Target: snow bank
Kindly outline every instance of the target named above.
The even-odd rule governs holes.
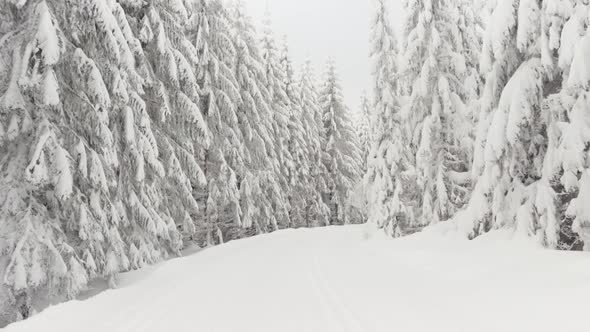
[[[118,332],[206,331],[259,332],[347,331],[462,332],[584,331],[587,324],[583,300],[590,297],[590,257],[584,253],[546,251],[504,232],[494,232],[474,241],[459,240],[440,224],[414,236],[392,240],[364,226],[352,226],[307,230],[290,230],[230,243],[162,264],[123,280],[123,288],[107,291],[83,301],[76,301],[54,306],[26,321],[11,325],[5,330],[11,332],[55,331]]]

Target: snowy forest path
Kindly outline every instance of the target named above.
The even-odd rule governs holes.
[[[362,225],[305,230],[289,230],[229,243],[121,276],[121,288],[106,291],[82,301],[73,301],[51,307],[27,320],[6,327],[6,332],[160,332],[164,331],[237,332],[376,332],[384,331],[425,332],[476,332],[566,331],[585,330],[585,305],[547,306],[547,298],[556,303],[572,303],[578,298],[590,297],[590,257],[582,253],[569,253],[540,250],[506,238],[500,233],[493,239],[482,238],[472,242],[428,231],[405,238],[393,240],[379,233],[372,234]],[[499,319],[489,319],[491,313]]]

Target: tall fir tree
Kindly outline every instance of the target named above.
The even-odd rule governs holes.
[[[324,153],[324,164],[327,171],[328,183],[327,199],[330,206],[330,225],[351,223],[354,216],[349,199],[352,189],[356,186],[360,176],[360,152],[358,146],[358,140],[349,116],[349,111],[344,103],[340,84],[333,61],[329,60],[327,64],[324,81],[320,93],[320,104],[323,114],[325,142],[323,147]]]
[[[73,154],[78,141],[73,141],[83,129],[91,130],[90,126],[72,126],[68,134],[68,121],[61,115],[86,102],[67,98],[59,81],[65,76],[73,72],[74,66],[64,64],[61,59],[74,51],[68,48],[54,13],[59,9],[44,1],[16,4],[5,2],[0,5],[0,17],[6,29],[0,40],[0,51],[3,59],[0,94],[0,108],[2,168],[1,183],[2,252],[7,255],[8,260],[3,260],[2,268],[4,284],[8,289],[10,302],[14,309],[12,319],[25,318],[34,313],[34,301],[45,291],[57,296],[65,285],[68,293],[75,294],[77,288],[84,285],[88,275],[83,267],[84,261],[81,256],[84,245],[74,249],[68,242],[66,232],[74,232],[78,228],[84,238],[84,232],[102,227],[97,219],[86,220],[87,228],[82,228],[77,217],[87,213],[89,204],[81,204],[77,210],[75,201],[85,199],[93,190],[84,190],[74,177],[75,165]],[[81,107],[84,112],[91,113],[100,126],[107,126],[100,113],[91,102],[87,107]],[[97,134],[97,139],[113,139],[108,129],[101,133],[100,129],[88,135]],[[91,242],[99,252],[104,250],[102,238]],[[72,75],[76,82],[87,81],[76,75]],[[63,140],[66,133],[71,137],[68,141]],[[95,161],[100,157],[94,152]]]
[[[465,69],[464,74],[460,77],[462,81],[464,101],[465,101],[467,121],[461,123],[468,128],[461,128],[461,132],[470,134],[470,139],[475,140],[475,129],[480,111],[480,98],[483,87],[483,76],[480,70],[479,62],[480,60],[484,26],[483,25],[482,2],[479,0],[462,0],[457,3],[457,20],[456,24],[457,30],[452,33],[458,41],[458,52],[462,55],[465,60]],[[473,160],[473,148],[468,149],[469,154],[467,157],[469,161]]]
[[[272,203],[274,215],[280,228],[291,227],[290,213],[291,209],[289,205],[292,196],[290,178],[295,169],[294,159],[289,148],[292,124],[290,115],[292,108],[296,107],[289,98],[286,87],[286,67],[283,67],[280,61],[280,54],[272,31],[270,11],[267,9],[263,23],[262,36],[260,43],[262,63],[264,69],[266,88],[269,95],[269,106],[271,114],[271,125],[270,129],[273,137],[272,144],[274,151],[274,159],[272,164],[274,168],[273,180],[276,182],[267,191],[268,198]],[[277,185],[280,190],[274,190]]]
[[[316,189],[310,176],[312,152],[311,148],[314,140],[319,139],[313,135],[315,127],[315,123],[313,117],[310,112],[304,112],[303,107],[302,95],[299,90],[299,87],[295,80],[295,75],[292,62],[290,56],[286,37],[285,35],[280,52],[280,59],[281,70],[283,74],[283,85],[285,93],[289,100],[289,117],[288,126],[289,136],[287,149],[292,160],[292,164],[289,170],[288,178],[289,192],[288,198],[289,204],[289,217],[292,227],[304,227],[312,225],[311,217],[308,211],[309,206],[313,204],[314,192]]]
[[[247,15],[242,1],[237,1],[232,7],[232,39],[236,52],[236,60],[235,71],[241,98],[238,108],[238,121],[244,140],[245,163],[248,169],[239,181],[241,197],[240,204],[242,216],[240,225],[249,228],[253,228],[254,233],[259,233],[277,230],[280,226],[275,214],[276,210],[288,211],[280,200],[282,196],[280,186],[277,180],[278,159],[274,144],[271,103],[272,99],[267,87],[267,75],[263,58],[257,43],[256,32],[251,20]]]
[[[139,40],[133,34],[122,7],[114,1],[32,1],[2,4],[2,18],[18,28],[2,35],[1,51],[11,61],[6,89],[1,90],[2,122],[10,121],[2,140],[5,171],[3,175],[3,211],[10,236],[3,251],[9,258],[5,271],[4,280],[12,295],[18,316],[25,317],[32,312],[39,299],[72,297],[84,287],[89,278],[106,277],[113,286],[117,273],[137,266],[139,261],[153,262],[179,250],[175,227],[169,227],[160,215],[157,187],[164,172],[154,145],[154,136],[143,98],[148,71]]]
[[[457,2],[444,0],[429,1],[409,0],[405,2],[407,15],[404,27],[404,53],[400,80],[404,83],[403,90],[409,95],[409,99],[402,112],[413,157],[412,161],[416,172],[414,189],[417,203],[411,216],[409,227],[418,227],[449,219],[465,204],[469,197],[469,154],[472,144],[470,138],[470,126],[465,124],[469,117],[465,104],[466,96],[463,85],[467,67],[465,57],[461,54],[462,42],[457,30]]]
[[[138,5],[134,3],[127,5],[126,11],[131,21],[138,22],[133,31],[138,31],[142,47],[146,51],[143,60],[149,67],[149,75],[146,81],[145,98],[148,102],[141,106],[151,116],[155,137],[149,138],[152,149],[159,151],[166,171],[161,173],[161,181],[152,194],[158,201],[157,215],[161,218],[175,238],[177,248],[182,245],[180,234],[175,234],[179,228],[184,238],[191,238],[195,232],[195,226],[199,211],[199,206],[192,191],[206,185],[206,179],[202,170],[195,157],[199,146],[209,146],[210,134],[199,107],[199,89],[193,68],[196,66],[197,52],[185,35],[181,22],[186,22],[188,15],[187,10],[181,2],[154,1],[148,4]],[[141,265],[142,261],[135,263]]]
[[[407,223],[409,207],[412,198],[404,199],[404,191],[411,189],[405,184],[412,170],[410,163],[411,158],[407,146],[408,140],[404,139],[400,107],[397,40],[389,21],[390,17],[387,5],[384,0],[376,0],[375,5],[375,13],[372,20],[371,33],[371,53],[373,84],[373,92],[372,113],[370,118],[373,135],[371,145],[371,149],[367,162],[367,172],[364,180],[367,194],[368,214],[369,222],[386,231],[389,235],[401,235],[401,229]]]
[[[356,122],[355,128],[359,139],[359,145],[361,149],[361,169],[364,175],[367,170],[367,160],[368,160],[371,147],[372,139],[370,118],[372,113],[369,99],[365,91],[363,91],[360,102],[358,111],[355,122]]]
[[[231,38],[232,28],[228,11],[220,1],[209,1],[201,0],[193,3],[187,33],[196,50],[194,68],[199,86],[200,106],[211,135],[211,145],[201,147],[198,152],[207,183],[205,190],[201,190],[196,194],[201,206],[200,218],[203,224],[199,232],[208,245],[233,239],[240,233],[241,223],[239,180],[245,173],[243,137],[239,127],[237,109],[241,99],[234,67],[236,52]]]
[[[473,171],[478,182],[468,208],[469,222],[474,222],[468,229],[472,237],[496,228],[512,228],[521,234],[535,237],[548,247],[557,247],[560,235],[560,222],[557,218],[555,168],[558,125],[555,120],[560,107],[551,106],[553,98],[545,98],[559,91],[563,78],[555,64],[561,51],[559,37],[563,25],[557,17],[549,19],[555,7],[550,5],[550,1],[541,3],[534,1],[507,1],[498,3],[490,7],[491,14],[485,37],[481,65],[485,74],[486,84],[483,92]]]
[[[309,169],[311,190],[305,212],[306,216],[307,226],[321,226],[329,224],[329,219],[330,211],[329,207],[323,199],[322,194],[326,192],[328,188],[327,175],[328,173],[324,163],[324,151],[325,141],[323,116],[312,67],[311,63],[308,59],[302,67],[299,80],[299,86],[302,114],[302,118],[307,119],[309,127],[307,130],[309,136],[308,141],[310,171]]]
[[[547,1],[543,6],[544,18],[542,22],[542,35],[550,51],[558,53],[558,58],[552,59],[555,66],[550,91],[561,90],[548,96],[543,105],[544,111],[549,112],[553,120],[547,134],[549,146],[543,171],[543,177],[548,178],[555,195],[555,218],[559,234],[556,246],[561,249],[571,250],[581,249],[590,250],[590,215],[583,202],[587,202],[590,192],[588,148],[590,144],[588,132],[590,121],[588,116],[590,73],[584,66],[590,47],[590,42],[588,26],[589,5],[582,2],[568,1]]]

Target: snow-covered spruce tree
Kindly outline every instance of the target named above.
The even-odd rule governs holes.
[[[195,46],[198,56],[195,60],[194,66],[200,88],[201,107],[211,135],[211,143],[201,148],[201,163],[208,185],[206,189],[198,193],[201,203],[201,215],[205,225],[201,231],[210,245],[216,236],[218,242],[233,239],[241,224],[238,178],[246,172],[244,162],[244,148],[242,144],[242,135],[238,123],[237,106],[240,100],[240,94],[233,67],[236,55],[236,51],[231,40],[231,27],[227,10],[219,0],[209,1],[202,0],[193,2],[187,34]]]
[[[371,107],[369,99],[365,90],[361,96],[361,98],[355,126],[358,138],[359,138],[359,146],[361,150],[361,169],[363,174],[365,174],[367,170],[367,162],[372,142],[372,132],[370,120],[371,113]]]
[[[53,14],[54,8],[44,1],[25,3],[3,2],[0,6],[0,19],[4,22],[0,45],[0,147],[2,170],[0,184],[0,214],[2,221],[2,281],[10,296],[10,302],[6,309],[13,308],[10,320],[26,318],[33,313],[36,299],[51,291],[55,296],[65,285],[72,294],[86,283],[87,275],[83,259],[69,243],[66,232],[79,228],[78,215],[88,207],[83,205],[76,211],[74,201],[83,194],[74,182],[74,158],[68,150],[74,151],[75,143],[64,140],[67,123],[62,116],[66,107],[71,111],[72,103],[67,105],[57,79],[63,75],[60,61],[66,52],[66,43]],[[72,132],[73,139],[77,133]]]
[[[255,29],[250,18],[246,15],[243,3],[239,0],[234,3],[232,10],[232,41],[236,50],[235,72],[241,97],[237,110],[238,120],[243,138],[244,160],[246,167],[244,174],[240,174],[239,184],[240,190],[241,226],[253,229],[249,232],[258,233],[277,230],[279,225],[275,215],[277,211],[287,211],[279,183],[277,179],[278,160],[275,151],[272,120],[273,116],[269,105],[272,101],[267,86],[266,75],[263,59],[258,46]]]
[[[298,89],[300,93],[300,97],[302,116],[310,127],[306,130],[308,137],[309,168],[311,190],[306,209],[306,221],[308,227],[323,226],[329,224],[330,208],[323,199],[322,194],[326,192],[328,188],[327,181],[328,172],[323,161],[325,141],[325,137],[323,127],[323,115],[320,105],[311,63],[308,59],[301,69]]]
[[[324,156],[324,164],[326,168],[328,189],[326,193],[330,208],[330,225],[353,223],[356,214],[349,203],[349,197],[352,190],[360,179],[360,154],[357,137],[349,116],[349,111],[344,103],[339,81],[333,60],[329,60],[327,64],[324,81],[320,93],[319,101],[323,115],[325,141],[323,146]]]
[[[563,108],[557,97],[547,97],[560,91],[562,76],[556,65],[558,58],[566,51],[560,44],[560,37],[565,18],[569,15],[567,1],[535,1],[523,0],[499,2],[491,8],[491,14],[485,35],[481,65],[486,82],[482,97],[473,170],[477,183],[465,217],[468,228],[469,236],[476,236],[491,229],[506,227],[516,229],[519,233],[536,237],[540,243],[553,248],[558,246],[561,221],[557,218],[560,207],[556,206],[559,172],[563,173],[562,182],[568,187],[572,178],[568,173],[571,159],[562,159],[563,171],[556,165],[558,148],[560,127],[564,127],[556,121],[567,107]]]
[[[2,163],[2,215],[5,239],[2,253],[8,256],[7,265],[2,268],[4,284],[13,298],[12,308],[17,308],[19,317],[27,317],[33,310],[37,299],[72,297],[84,287],[88,279],[97,276],[108,277],[112,283],[115,274],[130,267],[130,260],[140,254],[126,244],[132,234],[145,242],[143,254],[151,260],[160,256],[161,244],[169,237],[149,233],[147,225],[135,212],[141,207],[155,213],[152,203],[141,186],[146,163],[158,167],[157,156],[149,147],[131,144],[146,135],[151,135],[147,116],[132,122],[124,98],[141,93],[142,83],[135,57],[141,50],[130,32],[120,6],[112,1],[21,1],[1,3],[3,28],[0,49],[2,56],[0,95]],[[131,178],[136,186],[125,187]],[[124,228],[134,232],[121,234]]]
[[[549,147],[542,175],[550,180],[551,187],[555,190],[556,221],[559,226],[558,248],[569,250],[581,249],[583,239],[584,249],[588,250],[590,241],[590,214],[587,205],[590,195],[590,163],[588,152],[590,145],[590,74],[585,65],[590,53],[590,37],[588,29],[590,6],[582,2],[568,1],[547,1],[543,7],[545,17],[542,26],[544,37],[551,51],[560,51],[557,61],[558,69],[557,78],[561,74],[562,80],[554,80],[552,89],[557,84],[561,83],[561,91],[548,97],[543,106],[545,111],[550,111],[555,123],[548,129]]]
[[[367,160],[367,171],[364,178],[367,196],[368,220],[391,235],[400,235],[408,217],[406,211],[410,209],[406,206],[411,200],[403,200],[404,190],[410,190],[404,186],[402,179],[408,177],[412,169],[409,164],[410,154],[407,145],[409,140],[404,138],[400,110],[400,102],[398,81],[397,42],[389,21],[389,12],[384,0],[376,0],[375,5],[375,14],[372,20],[371,39],[371,53],[373,84],[373,97],[372,108],[373,112],[370,117],[372,131],[371,150]]]
[[[83,52],[94,60],[104,79],[111,100],[110,123],[118,158],[107,164],[112,168],[106,176],[111,182],[113,197],[111,201],[115,208],[109,208],[108,201],[94,202],[95,210],[104,203],[103,209],[112,220],[113,232],[118,230],[125,244],[126,255],[113,249],[107,250],[105,268],[111,277],[109,283],[114,284],[113,275],[119,271],[138,267],[155,262],[166,257],[171,253],[178,254],[181,247],[180,237],[173,221],[167,213],[166,203],[162,199],[165,194],[162,188],[166,169],[159,159],[160,153],[146,101],[147,92],[152,82],[149,64],[146,60],[141,44],[130,24],[135,22],[135,17],[127,17],[124,9],[118,2],[89,0],[77,2],[79,10],[66,10],[75,14],[70,24],[82,30],[73,36],[75,43],[86,42],[82,47]],[[97,24],[87,24],[92,20]]]
[[[460,76],[463,81],[464,99],[466,107],[466,114],[470,119],[462,124],[471,128],[466,128],[461,132],[469,132],[471,139],[475,139],[475,130],[471,129],[477,125],[477,121],[480,109],[479,104],[479,99],[483,85],[483,77],[480,71],[479,64],[481,53],[483,34],[483,16],[480,12],[482,8],[481,0],[462,0],[456,3],[458,12],[456,25],[457,29],[453,34],[458,40],[458,52],[465,58],[465,69],[464,74]],[[474,156],[470,155],[468,159],[472,160]]]
[[[183,33],[182,23],[186,22],[188,13],[181,1],[153,1],[149,3],[122,2],[130,22],[135,23],[128,33],[135,32],[139,38],[137,47],[144,51],[137,51],[136,58],[146,66],[143,102],[138,101],[135,94],[130,95],[128,103],[132,106],[133,116],[139,119],[142,131],[146,130],[147,119],[142,119],[147,115],[151,120],[152,134],[140,136],[138,144],[147,146],[162,159],[149,162],[150,169],[156,173],[157,178],[147,193],[154,205],[154,210],[150,215],[159,231],[159,236],[170,237],[171,251],[178,251],[183,246],[178,229],[182,230],[184,237],[189,238],[195,234],[195,220],[199,211],[198,203],[193,196],[193,188],[203,187],[207,181],[195,158],[195,145],[207,146],[209,139],[207,127],[202,117],[198,105],[199,101],[197,81],[192,67],[197,57],[196,51]],[[132,260],[132,267],[139,267],[152,261],[141,258]],[[131,244],[141,251],[142,241],[134,239]]]
[[[403,108],[403,120],[412,153],[416,174],[415,188],[407,188],[415,191],[417,206],[411,214],[409,227],[418,227],[449,219],[465,204],[469,197],[469,159],[471,147],[469,117],[465,104],[464,76],[466,75],[466,59],[462,52],[462,40],[457,30],[457,1],[443,0],[424,1],[420,0],[407,0],[406,5],[407,16],[404,27],[405,52],[401,69],[400,80],[404,83],[403,90],[409,95],[407,104]]]
[[[301,97],[300,88],[295,81],[295,75],[290,57],[289,50],[286,37],[284,37],[281,49],[280,58],[281,71],[283,74],[283,85],[285,93],[289,100],[289,116],[288,129],[289,133],[288,150],[292,160],[292,166],[289,170],[289,176],[288,180],[289,188],[289,219],[291,223],[291,227],[309,227],[312,223],[308,209],[314,202],[314,192],[316,189],[310,176],[310,164],[312,156],[312,148],[313,140],[316,139],[313,135],[317,128],[314,121],[313,115],[309,112],[304,112]]]
[[[260,48],[267,90],[270,98],[269,106],[271,111],[271,117],[274,154],[276,158],[275,169],[275,178],[281,190],[277,193],[273,190],[268,190],[269,198],[273,200],[274,211],[279,227],[290,227],[292,222],[290,219],[291,211],[289,204],[292,199],[291,181],[292,175],[295,171],[294,159],[289,148],[291,137],[290,129],[292,128],[290,112],[298,105],[293,105],[287,93],[286,82],[287,68],[283,67],[280,61],[280,54],[272,30],[270,13],[267,9],[263,23],[262,36],[260,43]]]

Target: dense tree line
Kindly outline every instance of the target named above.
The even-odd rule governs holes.
[[[9,0],[0,2],[0,268],[6,320],[26,318],[46,302],[74,298],[92,278],[106,278],[113,287],[118,273],[178,255],[191,242],[203,246],[290,227],[309,227],[362,221],[347,200],[361,173],[359,144],[342,98],[335,66],[329,62],[324,83],[317,85],[309,62],[296,74],[286,44],[275,41],[269,19],[260,35],[239,1],[226,7],[220,0]]]
[[[374,132],[365,183],[370,221],[391,235],[400,236],[449,219],[470,238],[501,228],[509,228],[522,235],[532,237],[548,248],[579,249],[589,242],[590,210],[586,208],[590,191],[590,142],[589,129],[590,103],[588,99],[590,76],[587,64],[590,49],[589,6],[586,1],[566,0],[508,0],[504,1],[448,0],[408,0],[404,2],[406,13],[399,47],[384,0],[376,0],[376,13],[372,21],[373,100],[370,113]]]

